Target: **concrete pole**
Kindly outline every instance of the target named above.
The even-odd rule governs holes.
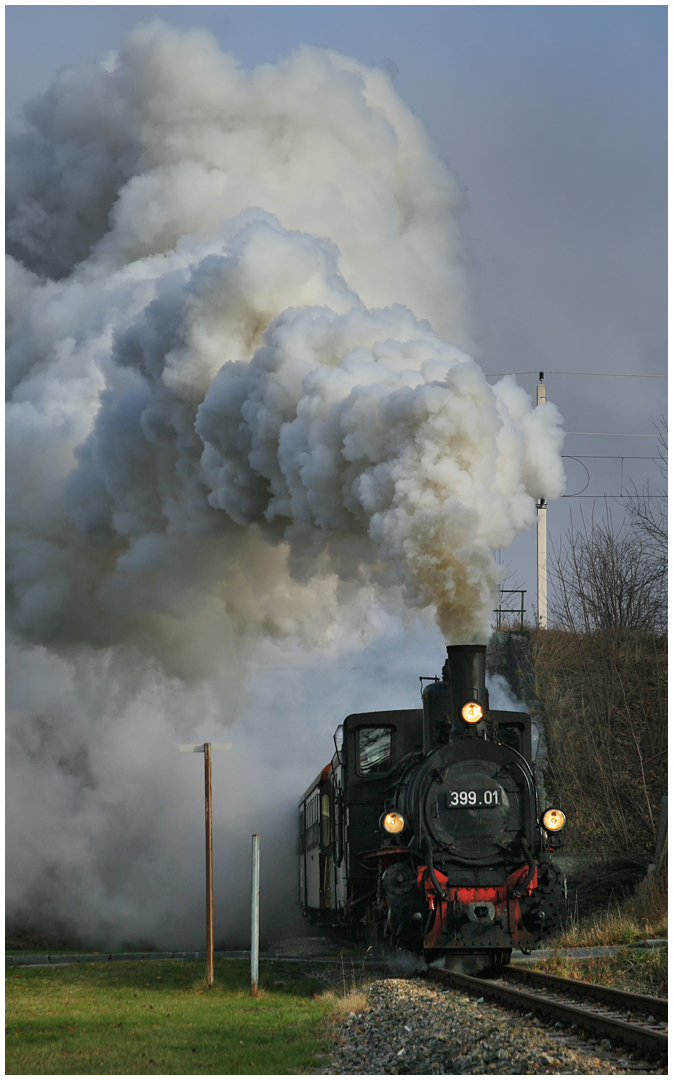
[[[538,517],[537,524],[537,594],[538,628],[547,629],[547,527],[546,520],[547,504],[545,499],[542,495],[537,504]],[[537,406],[546,405],[546,388],[544,382],[544,372],[541,371],[537,388]]]
[[[547,530],[546,521],[547,503],[542,497],[537,504],[538,515],[537,532],[537,590],[538,628],[547,629]]]
[[[251,923],[251,995],[256,998],[258,991],[259,945],[259,881],[260,859],[259,836],[255,833],[252,837],[252,888]]]
[[[214,981],[213,907],[213,846],[212,823],[212,782],[211,759],[211,743],[204,743],[205,790],[205,822],[206,844],[206,979],[208,984],[212,985]]]

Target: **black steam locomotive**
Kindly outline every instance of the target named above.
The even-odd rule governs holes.
[[[441,678],[429,679],[422,692],[423,709],[350,714],[334,734],[336,753],[302,797],[299,808],[300,856],[300,901],[306,915],[315,920],[349,927],[354,931],[425,955],[427,961],[465,968],[506,964],[514,947],[528,953],[540,939],[561,924],[565,881],[552,860],[566,818],[558,808],[540,811],[531,752],[531,718],[525,713],[489,710],[485,681],[485,645],[449,646]]]

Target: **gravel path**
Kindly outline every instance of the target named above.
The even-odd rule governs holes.
[[[368,981],[368,1010],[347,1015],[335,1022],[333,1032],[335,1043],[331,1062],[318,1074],[410,1074],[414,1075],[443,1074],[661,1074],[663,1066],[655,1066],[625,1048],[617,1047],[613,1051],[608,1040],[588,1042],[558,1030],[531,1016],[524,1018],[497,1005],[472,998],[457,991],[436,987],[417,977],[404,979],[384,977]]]

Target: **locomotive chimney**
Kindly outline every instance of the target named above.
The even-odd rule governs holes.
[[[474,703],[482,707],[484,719],[488,710],[488,697],[485,685],[485,663],[486,645],[460,645],[447,647],[447,657],[442,670],[442,679],[426,685],[422,693],[423,705],[423,746],[426,753],[439,743],[452,741],[466,736],[483,735],[485,728],[485,719],[470,723],[463,719],[462,710],[467,703]]]
[[[488,711],[488,697],[485,684],[485,667],[486,645],[458,645],[447,647],[447,657],[442,673],[444,681],[450,683],[451,701],[451,725],[450,742],[466,736],[483,735],[486,725],[485,717]],[[468,703],[473,703],[481,707],[481,718],[477,721],[468,722],[464,719],[463,710]]]

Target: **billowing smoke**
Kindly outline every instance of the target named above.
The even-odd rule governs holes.
[[[118,56],[60,75],[50,90],[26,108],[24,132],[10,139],[8,154],[7,538],[11,667],[10,913],[28,908],[72,915],[89,935],[190,936],[189,858],[176,860],[173,841],[184,832],[191,799],[171,760],[175,743],[189,732],[212,738],[240,716],[236,832],[229,810],[221,825],[233,841],[272,818],[289,829],[286,813],[330,749],[327,734],[345,710],[386,705],[375,693],[367,703],[351,664],[350,698],[335,675],[331,710],[294,682],[289,698],[264,700],[264,666],[333,665],[357,647],[371,657],[412,609],[432,611],[447,641],[485,640],[499,576],[492,554],[534,523],[536,496],[555,498],[563,488],[561,417],[551,404],[538,409],[511,379],[490,386],[469,354],[472,326],[457,218],[461,193],[384,73],[328,51],[304,47],[278,64],[244,72],[205,32],[180,33],[157,23],[132,32]],[[302,776],[274,772],[285,746]],[[242,901],[233,888],[225,932]],[[315,708],[309,726],[292,699]],[[319,748],[295,753],[313,731]]]

